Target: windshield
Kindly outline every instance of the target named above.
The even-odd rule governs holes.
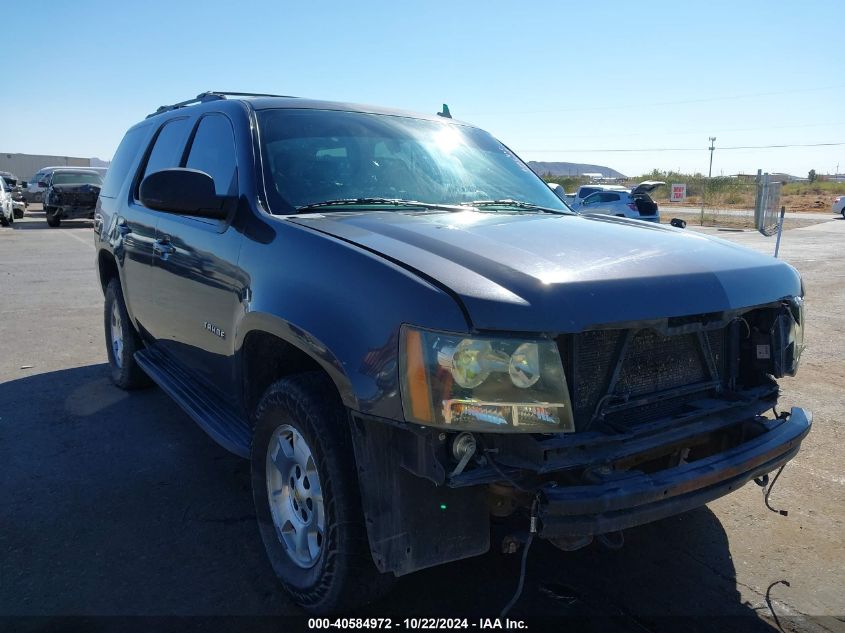
[[[565,212],[567,208],[545,183],[511,152],[487,133],[477,129],[448,122],[422,120],[398,116],[319,110],[276,109],[258,112],[264,174],[271,208],[278,213],[288,213],[298,208],[333,200],[384,199],[411,200],[432,204],[455,205],[477,201],[511,200]]]
[[[57,172],[53,173],[52,182],[53,185],[71,184],[87,184],[102,185],[102,179],[100,175],[94,172]]]

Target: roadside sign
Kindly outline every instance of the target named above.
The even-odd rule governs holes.
[[[686,198],[686,184],[672,184],[670,194],[670,202],[683,202]]]

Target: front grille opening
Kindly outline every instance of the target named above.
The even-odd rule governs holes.
[[[732,324],[725,327],[699,332],[665,333],[646,328],[634,330],[621,329],[588,331],[559,340],[559,347],[566,366],[576,430],[591,428],[599,421],[612,426],[629,426],[690,412],[689,404],[704,397],[715,395],[729,380],[728,340],[737,327]]]

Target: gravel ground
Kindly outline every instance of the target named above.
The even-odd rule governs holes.
[[[125,394],[108,381],[102,331],[102,297],[95,277],[90,222],[69,222],[60,229],[49,229],[36,205],[26,219],[0,231],[0,482],[0,619],[0,629],[50,629],[50,620],[9,620],[9,616],[274,616],[297,613],[279,590],[265,557],[254,522],[247,464],[217,446],[156,388]],[[845,554],[842,543],[845,491],[842,454],[845,341],[838,327],[845,312],[845,222],[839,219],[784,233],[781,254],[803,273],[807,289],[808,347],[798,378],[784,380],[782,406],[801,405],[815,412],[814,428],[798,457],[787,467],[771,497],[773,506],[789,510],[787,518],[766,510],[759,487],[751,485],[702,509],[626,532],[626,547],[614,552],[595,545],[568,555],[540,541],[531,548],[525,591],[512,616],[613,616],[601,630],[651,631],[688,630],[845,630]],[[519,559],[494,553],[401,578],[391,597],[366,610],[369,615],[400,617],[426,615],[495,616],[511,596],[517,580]],[[769,253],[773,241],[748,232],[717,235]],[[90,628],[101,630],[105,622],[96,618]]]

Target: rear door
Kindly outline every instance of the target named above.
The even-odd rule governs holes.
[[[242,234],[231,226],[231,219],[216,220],[162,213],[157,224],[153,280],[157,313],[160,319],[155,335],[159,345],[172,358],[190,370],[192,375],[229,397],[233,377],[234,325],[248,281],[237,266]],[[217,195],[238,196],[238,173],[233,126],[225,113],[209,113],[200,117],[183,162],[183,166],[205,172],[213,177]]]
[[[623,195],[618,192],[599,191],[587,197],[582,204],[581,212],[586,213],[597,213],[618,215],[624,215],[624,209],[619,208]],[[627,199],[627,192],[625,196]]]

